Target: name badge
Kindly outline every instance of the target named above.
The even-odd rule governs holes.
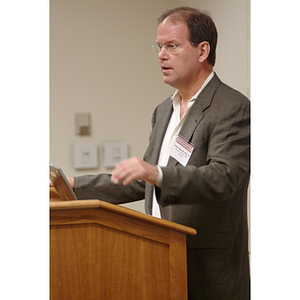
[[[171,151],[170,156],[177,160],[181,165],[186,166],[191,156],[194,149],[194,147],[182,138],[183,137],[177,136],[173,147]]]

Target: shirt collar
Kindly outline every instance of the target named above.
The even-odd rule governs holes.
[[[213,77],[214,75],[214,71],[212,71],[204,83],[198,91],[189,101],[190,102],[194,102],[205,87]],[[180,103],[181,99],[181,97],[179,93],[178,88],[171,97],[171,99],[175,102]]]

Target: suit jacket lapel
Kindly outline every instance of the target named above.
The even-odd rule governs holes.
[[[203,90],[195,101],[189,112],[179,133],[179,135],[183,137],[187,142],[189,142],[196,128],[199,124],[203,118],[204,114],[203,113],[211,104],[214,94],[221,82],[216,73],[211,80]],[[168,166],[174,166],[179,162],[172,157],[170,157],[168,162]]]
[[[153,158],[150,163],[155,164],[159,163],[158,162],[159,157],[161,148],[165,133],[167,129],[173,110],[172,100],[165,107],[163,111],[162,112],[162,117],[157,119],[156,129],[156,133],[153,135],[156,137],[155,142],[153,153]]]

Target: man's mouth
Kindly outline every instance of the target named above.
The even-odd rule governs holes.
[[[171,68],[163,66],[161,66],[161,69],[163,73],[169,71],[167,70],[171,70]]]

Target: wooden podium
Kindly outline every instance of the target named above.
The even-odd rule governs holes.
[[[178,300],[187,299],[186,240],[186,234],[195,235],[196,230],[168,221],[159,219],[122,207],[97,200],[84,200],[82,201],[50,201],[50,300],[81,300],[85,299],[136,300],[141,299],[160,300],[174,299]]]

